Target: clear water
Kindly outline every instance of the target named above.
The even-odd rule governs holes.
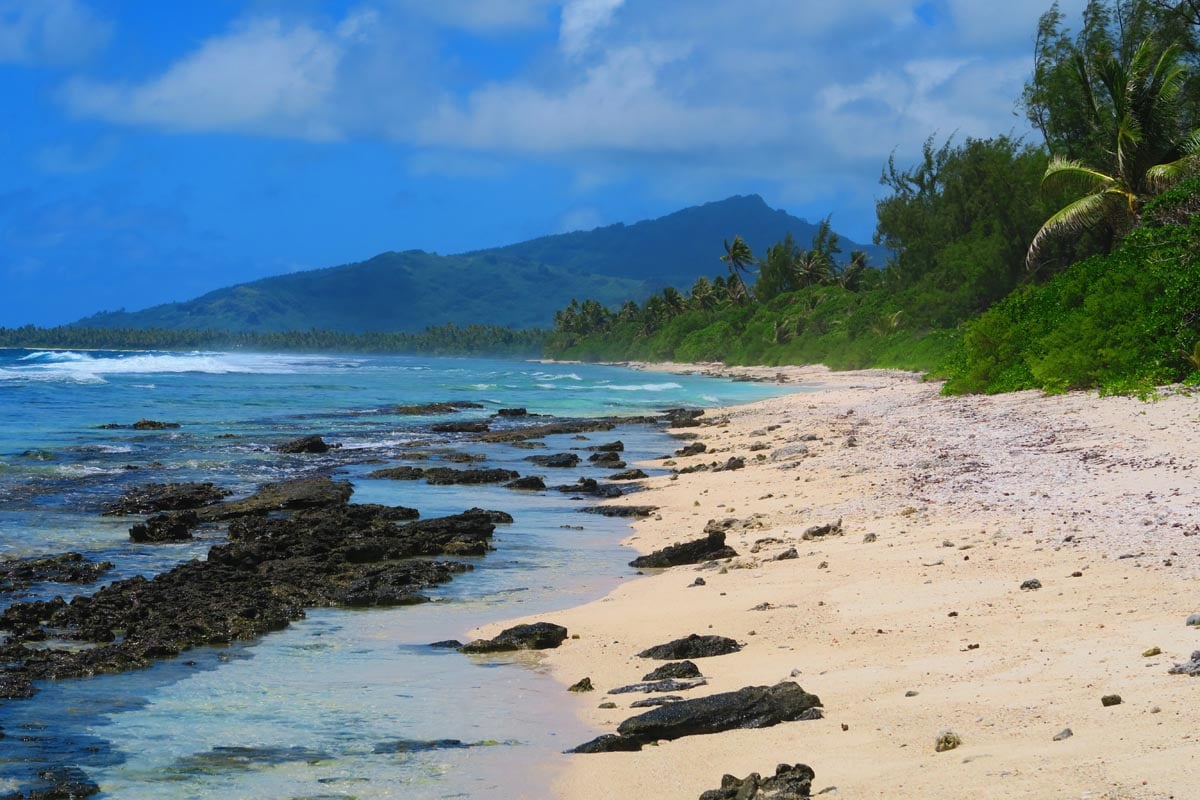
[[[0,702],[0,793],[27,785],[30,776],[47,764],[79,765],[113,798],[542,797],[564,749],[592,735],[575,721],[561,687],[541,672],[536,655],[480,658],[425,646],[488,622],[550,612],[598,597],[632,574],[619,541],[628,529],[622,521],[577,513],[569,494],[515,492],[498,487],[438,487],[364,477],[382,464],[437,464],[439,455],[455,449],[483,456],[485,465],[546,474],[557,484],[607,473],[585,463],[570,471],[535,468],[523,460],[530,451],[429,433],[428,424],[447,418],[387,414],[392,405],[468,399],[487,407],[453,414],[455,421],[488,416],[498,408],[520,406],[553,416],[636,415],[678,405],[706,406],[744,402],[780,392],[776,387],[594,366],[406,357],[140,352],[53,352],[0,349],[0,559],[74,551],[117,565],[103,580],[154,574],[190,558],[202,558],[223,532],[205,530],[195,542],[156,546],[130,543],[127,519],[100,516],[101,508],[131,485],[203,479],[245,494],[258,484],[319,469],[354,482],[354,501],[412,506],[429,518],[475,506],[508,510],[516,523],[498,528],[494,552],[472,561],[476,570],[430,592],[435,603],[390,610],[312,610],[306,619],[254,643],[192,652],[140,672],[44,684],[34,700]],[[669,452],[674,445],[659,428],[632,425],[612,432],[547,438],[548,453],[620,437],[629,462]],[[271,445],[312,432],[344,446],[324,456],[281,456]],[[0,602],[71,595],[97,587],[45,584]],[[178,430],[100,429],[104,423],[130,424],[141,418],[182,423]],[[417,750],[396,743],[446,739],[470,746]],[[420,450],[430,461],[405,461]]]

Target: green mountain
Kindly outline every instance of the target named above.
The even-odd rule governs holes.
[[[277,276],[220,289],[189,301],[165,304],[138,311],[103,312],[79,321],[78,326],[100,327],[277,331],[318,329],[353,332],[420,331],[431,325],[481,323],[521,328],[550,325],[553,313],[574,298],[591,298],[612,306],[631,298],[639,301],[665,285],[688,289],[698,276],[722,273],[723,240],[739,234],[759,253],[790,231],[803,247],[811,238],[817,226],[768,207],[760,196],[742,196],[694,207],[655,220],[545,237],[503,247],[445,256],[415,250],[384,253],[362,262]],[[867,247],[875,263],[882,263],[880,248]],[[843,242],[844,253],[861,246]]]

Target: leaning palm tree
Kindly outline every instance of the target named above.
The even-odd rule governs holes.
[[[1050,162],[1042,181],[1044,189],[1074,184],[1083,194],[1050,217],[1035,235],[1026,258],[1028,268],[1036,267],[1038,252],[1048,238],[1105,224],[1114,235],[1121,235],[1136,223],[1146,200],[1196,166],[1200,149],[1200,130],[1181,137],[1182,119],[1181,91],[1188,76],[1178,45],[1170,45],[1157,54],[1153,40],[1147,37],[1124,64],[1115,54],[1093,63],[1077,55],[1074,70],[1089,104],[1090,124],[1109,142],[1107,167],[1099,168],[1076,160],[1057,157]]]
[[[737,302],[753,298],[743,278],[743,274],[751,274],[754,257],[750,247],[739,235],[735,235],[732,243],[728,240],[724,240],[725,255],[721,256],[721,260],[727,263],[730,274],[730,293]],[[736,283],[736,288],[731,285]]]

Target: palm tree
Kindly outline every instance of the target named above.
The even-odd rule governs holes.
[[[739,235],[735,235],[732,243],[728,240],[724,240],[725,255],[721,256],[721,260],[727,263],[731,278],[731,283],[736,282],[737,286],[736,290],[731,286],[730,294],[738,302],[753,298],[743,278],[743,274],[751,274],[753,270],[751,266],[754,262],[754,257],[749,246]]]
[[[695,310],[704,311],[708,311],[715,307],[718,301],[712,285],[706,277],[700,276],[695,282],[689,293],[689,304]]]
[[[842,287],[850,291],[857,291],[860,286],[868,268],[867,263],[867,254],[861,250],[853,250],[850,255],[850,259],[838,276],[838,281]]]
[[[1136,48],[1127,64],[1112,54],[1092,64],[1080,54],[1075,61],[1076,76],[1087,99],[1091,125],[1108,143],[1109,165],[1101,169],[1078,160],[1054,157],[1048,167],[1042,181],[1043,188],[1072,184],[1082,187],[1085,193],[1051,216],[1035,235],[1026,257],[1027,268],[1036,266],[1039,248],[1052,236],[1105,224],[1112,236],[1119,236],[1138,222],[1144,201],[1195,167],[1200,149],[1200,129],[1181,138],[1183,116],[1180,97],[1187,74],[1178,45],[1171,45],[1157,54],[1153,39],[1147,38]]]

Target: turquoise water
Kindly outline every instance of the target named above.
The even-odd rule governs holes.
[[[471,560],[476,570],[428,593],[436,601],[422,606],[370,611],[314,610],[286,631],[222,650],[195,650],[145,671],[44,684],[34,700],[0,702],[0,793],[28,785],[28,777],[47,764],[79,765],[113,798],[540,797],[560,761],[560,751],[592,735],[576,722],[561,686],[544,675],[535,656],[474,658],[425,646],[430,641],[460,637],[479,624],[568,607],[600,596],[633,573],[618,542],[628,530],[623,521],[578,513],[570,494],[515,492],[498,487],[441,487],[365,478],[381,465],[434,463],[451,450],[479,455],[481,464],[546,475],[552,485],[608,473],[585,463],[575,470],[545,470],[523,461],[530,452],[502,444],[484,445],[429,431],[431,422],[489,417],[500,407],[562,417],[645,414],[665,407],[726,405],[777,394],[777,387],[595,366],[405,357],[139,352],[60,352],[0,350],[0,559],[74,551],[117,565],[102,581],[161,572],[222,542],[221,530],[203,532],[195,542],[143,546],[128,541],[129,519],[101,517],[99,511],[128,487],[153,482],[208,480],[242,494],[265,482],[320,470],[354,482],[354,500],[416,507],[426,519],[476,506],[509,511],[516,522],[497,529],[494,553]],[[611,432],[546,438],[547,453],[620,438],[630,462],[667,453],[676,445],[656,426],[627,426]],[[271,450],[280,441],[312,432],[344,446],[323,456],[287,456]],[[486,406],[445,417],[398,416],[390,406],[465,399]],[[88,593],[97,587],[45,584],[0,600],[0,609],[11,601]],[[181,423],[178,429],[142,431],[98,427],[144,418]],[[420,749],[400,742],[456,739],[469,746]],[[405,461],[420,452],[428,461]]]

